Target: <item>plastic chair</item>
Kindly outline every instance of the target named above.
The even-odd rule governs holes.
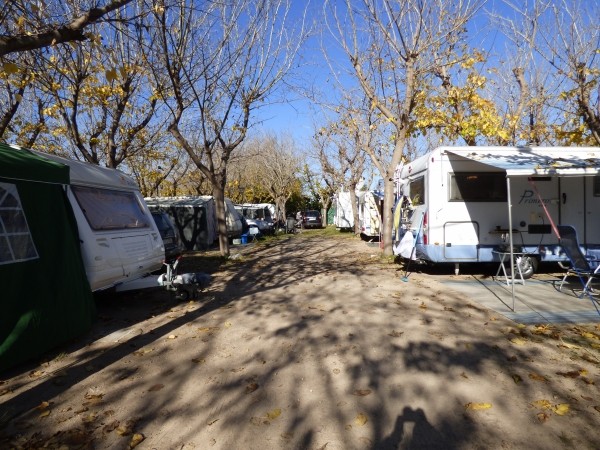
[[[570,267],[567,268],[567,271],[560,284],[559,289],[560,291],[566,279],[569,275],[576,275],[579,279],[583,287],[583,291],[579,297],[580,298],[587,294],[593,302],[597,301],[591,295],[593,291],[591,287],[591,283],[594,278],[600,275],[600,265],[597,259],[586,257],[580,248],[575,228],[568,225],[558,225],[557,228],[560,235],[560,244],[570,262]],[[596,262],[595,267],[592,266],[591,262]]]

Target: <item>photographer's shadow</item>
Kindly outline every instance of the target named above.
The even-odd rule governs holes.
[[[374,446],[374,449],[381,450],[391,449],[406,450],[412,449],[425,450],[441,449],[448,450],[454,450],[455,444],[451,438],[445,437],[428,422],[424,412],[421,408],[415,409],[406,406],[403,410],[402,415],[398,416],[392,433]]]

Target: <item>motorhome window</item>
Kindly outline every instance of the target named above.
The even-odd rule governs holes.
[[[116,191],[105,189],[77,186],[73,186],[72,188],[78,203],[84,214],[91,228],[97,231],[111,231],[115,230],[147,228],[150,226],[147,218],[137,198],[133,192]]]
[[[465,172],[463,173],[454,173],[450,175],[450,180],[449,201],[472,202],[507,202],[506,177],[504,173],[484,172]]]
[[[424,177],[420,177],[411,181],[409,185],[409,190],[412,203],[415,206],[424,204],[425,192],[425,182]]]
[[[22,208],[17,188],[14,184],[0,183],[0,265],[30,260],[38,258],[38,254],[29,230],[25,214]]]

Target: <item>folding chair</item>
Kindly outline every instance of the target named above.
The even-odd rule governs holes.
[[[256,241],[258,236],[260,233],[260,231],[258,227],[254,226],[250,226],[249,229],[248,233],[251,241]]]
[[[591,296],[593,291],[591,287],[591,283],[594,278],[600,275],[600,262],[596,259],[586,257],[583,253],[578,242],[576,230],[572,226],[566,225],[558,225],[557,227],[560,237],[560,244],[562,248],[569,260],[570,264],[559,286],[560,291],[566,279],[570,275],[576,275],[579,279],[583,287],[583,291],[579,297],[580,298],[587,294],[593,302],[598,301]],[[595,267],[590,263],[596,261]]]

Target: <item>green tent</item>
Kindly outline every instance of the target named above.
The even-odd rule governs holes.
[[[69,183],[69,167],[46,159],[26,150],[16,148],[0,143],[0,273],[2,308],[0,315],[0,371],[39,356],[45,352],[89,330],[95,315],[95,305],[82,261],[76,222],[64,189]]]

